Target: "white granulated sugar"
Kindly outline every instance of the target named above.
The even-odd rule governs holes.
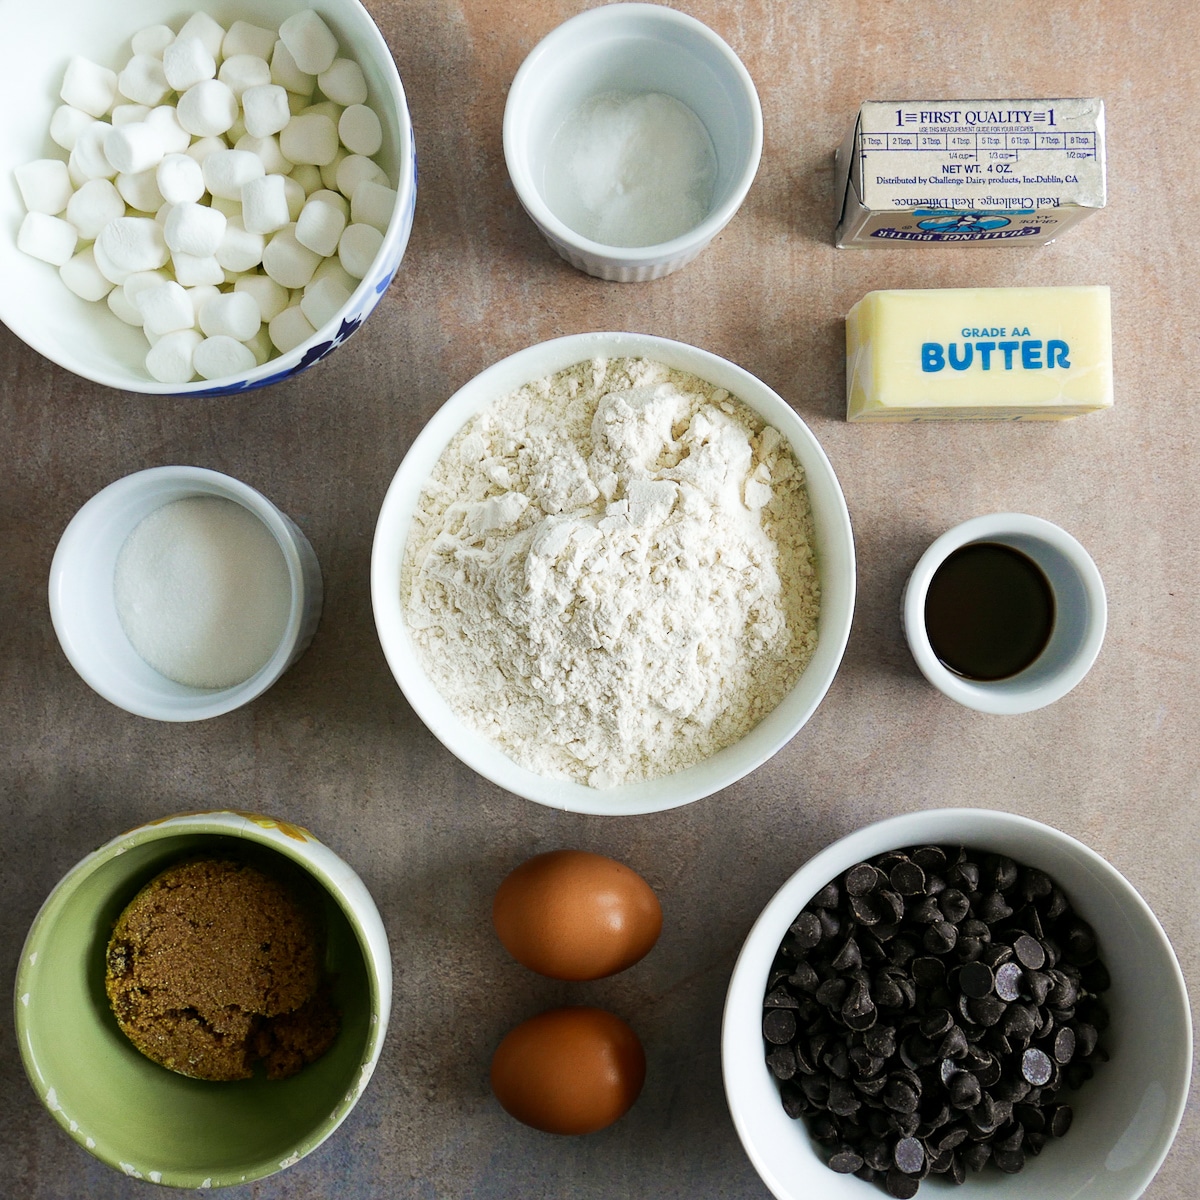
[[[519,763],[538,774],[604,787],[667,775],[702,760],[742,737],[778,704],[800,675],[816,647],[819,588],[811,547],[811,521],[802,471],[782,436],[725,391],[662,364],[642,359],[594,359],[522,387],[470,421],[445,450],[422,493],[404,556],[400,591],[406,620],[429,677],[459,716]]]
[[[291,585],[287,564],[277,541],[260,519],[237,502],[214,496],[195,496],[170,502],[150,513],[134,528],[118,553],[113,589],[119,620],[135,651],[160,674],[186,685],[201,688],[227,688],[247,680],[271,659],[286,631],[291,605]]]

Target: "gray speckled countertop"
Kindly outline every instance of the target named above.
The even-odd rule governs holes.
[[[390,1034],[376,1076],[351,1118],[323,1148],[277,1177],[230,1193],[258,1197],[686,1198],[766,1199],[725,1110],[717,1052],[723,992],[739,946],[760,907],[803,860],[843,833],[881,816],[948,803],[1002,808],[1050,821],[1100,851],[1140,889],[1171,937],[1195,996],[1200,993],[1197,857],[1200,844],[1200,709],[1195,700],[1200,621],[1200,506],[1196,502],[1197,259],[1191,194],[1199,174],[1200,7],[1171,0],[1013,0],[1001,7],[956,0],[753,0],[680,4],[731,42],[758,83],[767,130],[760,174],[740,214],[698,261],[659,283],[619,286],[581,276],[551,253],[520,209],[505,173],[499,133],[507,84],[536,40],[584,5],[549,0],[367,0],[396,56],[411,103],[421,167],[416,224],[400,274],[362,331],[328,360],[295,380],[239,398],[183,403],[112,392],[64,373],[0,329],[0,965],[8,988],[27,926],[56,880],[87,851],[121,830],[168,812],[227,805],[277,814],[310,827],[358,870],[378,901],[392,941],[397,984]],[[792,402],[826,448],[847,496],[857,541],[860,597],[845,663],[815,717],[774,760],[722,794],[661,816],[615,820],[550,812],[499,790],[456,762],[413,715],[390,676],[374,633],[367,580],[373,523],[389,479],[423,423],[458,386],[499,357],[554,335],[603,328],[633,329],[688,341],[737,361]],[[71,670],[51,630],[45,586],[56,539],[78,506],[110,481],[138,468],[177,462],[213,467],[256,485],[301,524],[319,554],[328,587],[324,618],[310,651],[275,688],[246,709],[202,724],[169,726],[134,718],[94,695]],[[834,251],[830,238],[832,152],[860,101],[872,97],[1103,96],[1109,111],[1109,206],[1048,248]],[[873,287],[1111,284],[1117,406],[1110,412],[1062,424],[851,427],[842,420],[844,313]],[[1110,625],[1100,660],[1081,686],[1052,708],[1007,720],[964,710],[926,686],[902,644],[897,603],[906,574],[932,537],[969,516],[1008,508],[1048,517],[1076,535],[1094,556],[1109,589]],[[490,895],[507,870],[533,852],[569,845],[610,853],[642,872],[661,896],[666,921],[659,946],[630,972],[596,984],[559,986],[510,962],[489,927]],[[609,1006],[635,1024],[649,1053],[649,1081],[635,1110],[605,1133],[555,1140],[511,1122],[487,1091],[487,1061],[502,1033],[522,1018],[568,999]],[[26,1200],[151,1196],[153,1189],[98,1164],[57,1127],[26,1084],[8,1016],[0,1021],[0,1194]],[[1200,1103],[1194,1094],[1177,1140],[1147,1198],[1191,1200],[1200,1168]]]

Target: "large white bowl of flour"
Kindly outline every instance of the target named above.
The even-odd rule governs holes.
[[[409,703],[435,736],[464,763],[510,792],[552,807],[591,814],[630,815],[666,810],[717,792],[766,762],[803,727],[831,685],[849,637],[855,593],[855,550],[846,504],[832,467],[812,432],[781,397],[750,373],[717,355],[668,339],[629,333],[589,333],[542,342],[494,364],[452,395],[415,440],[391,483],[379,516],[372,553],[372,597],[377,630],[390,667]],[[529,468],[547,431],[491,424],[490,444],[507,441],[507,467],[483,454],[496,487],[457,496],[464,427],[522,389],[588,362],[585,379],[617,360],[647,360],[703,381],[710,404],[684,421],[671,410],[671,390],[629,392],[644,430],[657,422],[674,456],[638,483],[607,480],[593,453],[557,455],[548,470]],[[685,742],[704,738],[708,698],[729,675],[764,681],[777,669],[770,651],[772,584],[786,598],[789,616],[799,611],[789,571],[816,569],[820,608],[802,654],[803,669],[739,726],[738,739],[697,760]],[[716,564],[711,575],[730,577],[729,560],[745,557],[754,572],[764,557],[756,529],[754,465],[774,435],[753,434],[753,452],[737,449],[737,420],[765,421],[790,447],[775,453],[802,468],[811,518],[806,523],[811,555],[792,555],[790,523],[776,519],[772,526],[778,550],[754,599],[731,599],[729,586],[712,584],[712,610],[695,599],[709,583],[704,561]],[[698,558],[684,539],[676,555],[632,537],[616,543],[625,560],[619,588],[592,570],[598,553],[614,553],[602,533],[614,524],[654,523],[658,505],[676,512],[698,501],[686,478],[705,464],[700,482],[718,506],[703,517],[721,541]],[[682,628],[735,626],[739,640],[691,636],[697,656],[679,665],[654,648],[630,650],[629,631],[646,628],[654,641],[674,621]],[[412,557],[405,567],[409,537],[430,562],[443,547],[434,594],[442,600],[423,609],[414,599]],[[643,700],[618,709],[596,699],[620,671],[641,679]],[[479,594],[472,544],[495,546],[508,527],[514,532],[483,571],[497,586],[484,603]],[[621,441],[622,462],[643,452],[633,435],[611,425],[599,442]],[[564,753],[548,749],[563,734],[587,767],[563,770]],[[642,777],[621,759],[624,734],[642,756]],[[661,731],[662,774],[643,769]],[[444,515],[432,541],[429,510],[439,491]],[[753,663],[730,661],[731,645],[759,652]],[[671,576],[650,612],[646,599],[665,570]],[[504,658],[510,624],[521,640],[520,653]],[[546,613],[546,596],[558,599],[563,632]],[[567,627],[586,633],[587,647],[573,652]],[[535,719],[526,704],[532,691],[546,695]],[[610,762],[597,758],[597,747],[614,746]],[[673,723],[671,714],[686,710],[697,718]],[[743,479],[730,464],[750,464]]]

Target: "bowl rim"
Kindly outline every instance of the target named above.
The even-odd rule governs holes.
[[[492,364],[466,382],[435,412],[413,441],[389,484],[377,520],[371,555],[371,595],[377,634],[394,679],[417,716],[449,751],[479,774],[507,791],[556,809],[594,815],[640,815],[663,811],[702,799],[736,782],[771,758],[809,720],[830,687],[840,665],[850,633],[856,589],[854,544],[848,509],[834,470],[816,437],[796,411],[762,380],[727,359],[683,342],[639,333],[594,332],[569,335],[530,345]],[[655,359],[723,387],[784,434],[800,460],[802,445],[810,500],[814,489],[812,465],[817,465],[824,497],[822,520],[831,528],[830,542],[846,554],[846,578],[823,576],[818,648],[813,660],[778,707],[738,742],[673,775],[601,789],[575,782],[541,776],[523,767],[465,725],[428,680],[413,647],[398,603],[400,570],[416,498],[445,447],[470,418],[499,396],[540,376],[595,357],[640,357]],[[784,725],[778,715],[807,680],[820,682],[813,695]],[[664,789],[662,779],[677,781],[675,787]],[[842,600],[836,609],[827,596]]]
[[[180,813],[153,819],[112,838],[80,859],[60,878],[40,906],[22,943],[13,990],[14,1029],[21,1060],[30,1085],[61,1127],[89,1153],[107,1165],[128,1175],[130,1166],[70,1118],[52,1101],[54,1086],[45,1076],[30,1044],[27,1009],[21,998],[30,992],[30,978],[49,925],[80,886],[97,871],[132,847],[181,835],[210,834],[244,839],[282,854],[307,873],[330,895],[353,930],[368,978],[370,1019],[359,1072],[350,1091],[339,1097],[330,1113],[311,1131],[294,1144],[291,1155],[281,1161],[277,1155],[248,1164],[246,1172],[219,1179],[218,1173],[195,1170],[155,1171],[153,1182],[180,1188],[224,1187],[266,1178],[299,1161],[325,1142],[342,1124],[362,1095],[380,1059],[389,1021],[392,995],[392,968],[385,927],[374,900],[356,872],[314,833],[279,818],[233,809]],[[339,880],[321,859],[326,858],[344,876]],[[301,853],[302,844],[316,849]],[[370,943],[378,941],[382,954]]]
[[[754,1030],[755,1066],[762,1065],[764,1082],[775,1088],[774,1080],[766,1073],[758,1027],[768,968],[788,927],[815,892],[849,865],[884,850],[865,849],[884,839],[889,849],[925,841],[958,841],[971,846],[999,833],[1025,832],[1056,845],[1083,861],[1109,892],[1115,892],[1141,915],[1163,958],[1186,1037],[1186,1054],[1180,1061],[1173,1093],[1168,1096],[1168,1114],[1158,1131],[1153,1159],[1128,1197],[1139,1197],[1165,1160],[1183,1118],[1189,1092],[1194,1045],[1192,1020],[1186,982],[1172,945],[1151,907],[1120,871],[1097,852],[1069,834],[1043,822],[1003,810],[960,807],[911,811],[868,823],[844,835],[812,855],[780,886],[756,917],[740,949],[732,971],[722,1015],[721,1046],[722,1081],[730,1115],[743,1148],[759,1176],[777,1200],[802,1200],[800,1194],[777,1177],[758,1150],[758,1142],[743,1107],[743,1094],[758,1092],[758,1084],[739,1068],[746,1059],[747,1029]],[[926,831],[928,825],[965,829],[949,837]],[[915,835],[907,832],[915,826],[920,832]]]
[[[105,700],[139,717],[168,722],[190,722],[218,717],[253,701],[275,684],[292,664],[305,629],[307,613],[314,605],[320,609],[322,587],[311,588],[297,540],[305,536],[276,504],[250,484],[209,468],[183,465],[166,465],[133,472],[108,484],[81,505],[61,533],[52,558],[48,583],[48,598],[52,624],[62,650],[79,676]],[[93,670],[91,657],[81,650],[72,622],[65,615],[71,606],[65,595],[75,555],[88,538],[88,526],[113,503],[160,484],[176,485],[180,499],[209,494],[238,503],[258,518],[277,542],[287,567],[291,591],[288,619],[279,643],[269,659],[255,673],[240,683],[221,689],[193,689],[197,701],[186,709],[169,711],[151,704],[144,704],[113,683],[113,678]]]
[[[739,56],[719,34],[693,16],[665,5],[620,1],[581,12],[561,23],[543,37],[521,64],[508,91],[502,123],[502,140],[504,155],[511,181],[523,206],[545,234],[584,255],[633,269],[650,267],[703,248],[732,220],[750,190],[760,164],[764,137],[761,103],[753,80]],[[561,43],[630,21],[656,22],[664,26],[677,26],[715,47],[738,81],[750,113],[751,138],[746,165],[730,195],[695,226],[670,240],[645,246],[623,247],[596,241],[576,232],[549,208],[525,167],[525,159],[519,148],[524,136],[516,121],[518,102],[545,58],[552,58]]]
[[[338,0],[338,8],[344,7],[356,21],[362,21],[366,39],[372,45],[372,57],[380,69],[386,88],[384,99],[394,109],[397,126],[397,199],[381,246],[368,271],[336,314],[304,341],[283,354],[279,354],[245,372],[182,384],[162,383],[150,377],[125,376],[108,369],[80,363],[71,366],[62,361],[53,345],[42,335],[40,326],[23,318],[25,310],[18,305],[0,315],[0,321],[37,354],[74,375],[114,389],[150,396],[175,396],[200,398],[252,390],[288,377],[317,362],[305,363],[306,356],[333,336],[336,341],[343,340],[343,318],[367,303],[367,316],[376,301],[371,292],[380,290],[374,272],[400,247],[402,256],[407,239],[406,223],[415,203],[417,180],[414,135],[411,115],[394,56],[371,14],[359,0]],[[186,11],[208,11],[200,7]]]

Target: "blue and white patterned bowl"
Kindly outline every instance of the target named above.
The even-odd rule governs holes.
[[[0,276],[7,284],[0,292],[0,321],[41,354],[81,377],[124,390],[157,395],[216,396],[267,386],[303,371],[345,342],[372,311],[399,268],[412,229],[416,196],[416,161],[412,125],[405,94],[390,49],[366,9],[356,0],[199,0],[188,11],[206,11],[227,28],[236,19],[275,29],[294,12],[315,8],[337,36],[342,54],[356,58],[367,80],[370,106],[380,115],[385,143],[376,158],[398,189],[397,204],[377,258],[344,307],[307,341],[242,375],[181,385],[156,383],[143,365],[148,347],[142,332],[119,321],[103,303],[87,303],[66,289],[53,266],[24,255],[16,246],[16,236],[25,212],[12,169],[36,158],[65,156],[47,134],[66,64],[75,53],[116,69],[129,59],[129,37],[138,30],[157,23],[179,28],[182,11],[174,0],[126,0],[116,21],[113,7],[88,0],[63,0],[59,5],[20,5],[5,15],[8,44],[14,48],[12,67],[0,77],[0,101],[11,116],[0,128]]]

